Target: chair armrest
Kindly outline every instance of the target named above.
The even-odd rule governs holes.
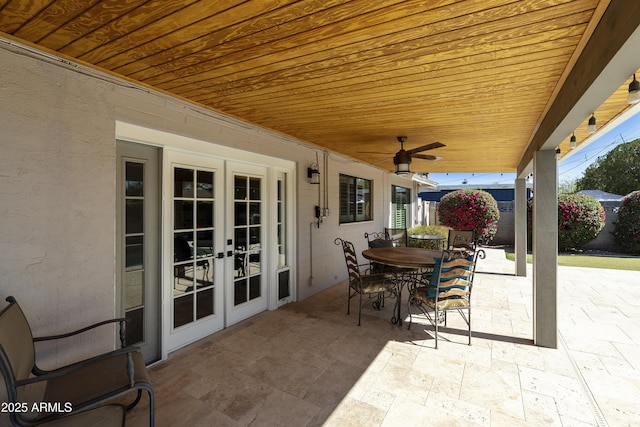
[[[134,370],[133,361],[131,355],[133,353],[141,350],[137,347],[132,346],[118,349],[84,360],[72,364],[50,371],[43,371],[44,373],[22,380],[15,381],[15,386],[19,387],[46,381],[63,376],[68,375],[102,360],[121,354],[127,354],[127,375],[129,379],[130,387],[134,382]]]
[[[120,332],[119,330],[121,344],[121,348],[125,348],[126,343],[125,340],[126,337],[125,332],[125,322],[129,320],[128,318],[115,318],[96,323],[75,331],[63,334],[47,336],[39,337],[33,337],[33,342],[37,342],[60,339],[70,337],[93,329],[103,325],[114,323],[120,323]]]

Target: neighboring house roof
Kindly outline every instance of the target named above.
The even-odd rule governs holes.
[[[605,192],[600,190],[582,190],[577,193],[580,194],[585,194],[594,197],[599,201],[620,201],[624,196],[614,194]]]
[[[495,184],[451,184],[447,185],[439,184],[434,188],[427,188],[420,191],[418,195],[424,201],[434,201],[439,202],[441,197],[453,191],[463,189],[482,190],[489,193],[499,202],[505,201],[509,202],[514,200],[514,183],[504,184]],[[526,182],[527,194],[527,198],[530,197],[533,184],[530,182]]]

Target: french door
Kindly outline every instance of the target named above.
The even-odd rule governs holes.
[[[232,256],[227,258],[226,316],[228,325],[230,325],[267,309],[267,291],[265,269],[266,253],[265,249],[267,216],[266,202],[267,198],[266,183],[266,169],[262,167],[231,162],[227,162],[227,235],[233,247]]]
[[[171,351],[219,330],[224,327],[224,216],[224,163],[220,160],[178,153],[171,153],[167,156],[168,171],[165,175],[165,210],[170,216],[165,223],[166,249],[169,249],[165,261],[165,277],[169,282],[165,287],[165,317],[168,321],[167,349]]]
[[[165,319],[169,319],[167,345],[169,352],[267,309],[267,284],[265,279],[266,201],[266,168],[171,151],[167,156],[165,211],[171,214],[166,222],[167,252],[165,276],[170,282],[166,290]]]

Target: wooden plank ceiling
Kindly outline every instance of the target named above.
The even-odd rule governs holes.
[[[161,90],[203,106],[387,169],[393,169],[392,156],[399,148],[397,135],[407,135],[406,150],[438,140],[447,146],[428,152],[442,158],[436,161],[413,159],[413,172],[514,171],[555,92],[610,0],[439,0],[417,1],[387,0],[231,0],[219,1],[171,0],[0,0],[0,31],[4,37],[30,42],[58,54]],[[616,117],[625,107],[626,81],[597,114],[599,126]],[[587,136],[577,131],[578,142]]]

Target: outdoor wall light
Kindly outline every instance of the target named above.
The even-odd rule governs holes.
[[[311,184],[320,184],[320,173],[318,169],[318,165],[314,162],[307,170],[307,175]]]
[[[572,135],[570,139],[570,149],[575,149],[576,147],[576,140],[575,133],[572,133]]]
[[[590,135],[594,134],[596,131],[597,130],[596,125],[596,119],[593,113],[592,114],[588,121],[587,133]]]
[[[640,83],[637,79],[634,72],[632,82],[629,84],[628,91],[627,103],[632,105],[637,104],[640,100]]]

